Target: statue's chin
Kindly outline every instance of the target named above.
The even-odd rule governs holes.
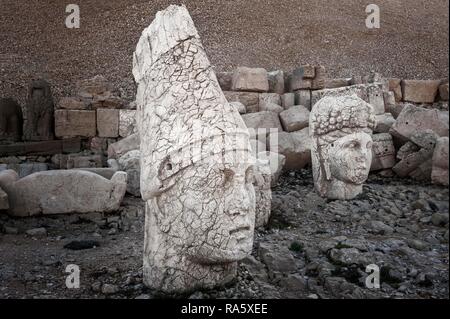
[[[208,265],[223,264],[235,262],[243,259],[251,253],[253,242],[251,238],[250,238],[241,243],[240,243],[233,249],[224,249],[208,246],[210,245],[205,244],[201,247],[193,249],[188,251],[188,257],[192,262],[204,265]]]

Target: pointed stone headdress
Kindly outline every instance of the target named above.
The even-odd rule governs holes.
[[[141,143],[141,194],[146,201],[164,191],[163,182],[187,167],[214,154],[221,154],[224,161],[229,163],[237,160],[250,159],[250,148],[248,131],[240,115],[227,101],[219,85],[202,45],[198,34],[190,15],[185,7],[172,5],[165,10],[157,13],[151,25],[143,31],[133,58],[133,74],[138,85],[137,96],[137,119]]]

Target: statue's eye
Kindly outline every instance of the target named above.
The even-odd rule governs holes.
[[[225,185],[231,182],[235,174],[236,173],[232,170],[227,168],[223,170],[223,181],[224,185]]]

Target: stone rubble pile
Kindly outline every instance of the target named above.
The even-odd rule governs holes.
[[[265,144],[267,150],[282,154],[285,158],[284,170],[298,170],[311,164],[310,145],[308,134],[309,114],[312,106],[325,96],[356,95],[373,106],[376,116],[376,125],[373,137],[373,158],[371,170],[387,172],[401,160],[396,154],[405,143],[409,142],[413,134],[423,132],[429,129],[433,130],[439,137],[448,136],[448,80],[417,80],[385,79],[380,74],[373,72],[367,76],[342,79],[326,79],[324,67],[318,66],[304,65],[289,73],[280,70],[268,72],[260,68],[238,68],[233,72],[218,72],[217,77],[228,101],[237,105],[246,125],[254,132],[252,145],[258,145],[258,153]],[[399,169],[393,170],[402,176],[431,180],[431,160],[434,150],[430,150],[426,158],[429,168],[422,174],[406,174]],[[433,182],[448,185],[445,178],[433,178]],[[435,172],[445,173],[445,165],[440,165],[441,169],[436,168]],[[277,143],[270,145],[275,139]],[[268,139],[272,135],[272,142]]]

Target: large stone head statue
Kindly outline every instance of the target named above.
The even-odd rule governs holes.
[[[144,281],[147,286],[168,292],[181,292],[203,287],[212,287],[234,279],[237,262],[252,251],[255,216],[255,193],[253,185],[253,161],[250,151],[249,137],[244,123],[237,111],[227,103],[207,58],[192,20],[184,6],[169,6],[166,10],[158,12],[152,24],[144,30],[134,53],[133,74],[138,85],[137,96],[137,119],[140,137],[141,165],[141,194],[146,203],[146,215],[144,257]]]
[[[354,94],[349,96],[324,97],[314,105],[310,115],[310,134],[312,141],[312,160],[314,184],[321,196],[333,199],[350,199],[362,192],[362,185],[367,178],[369,173],[372,159],[372,131],[375,125],[375,118],[372,106]]]

